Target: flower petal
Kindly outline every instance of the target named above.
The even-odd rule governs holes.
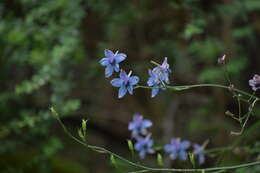
[[[151,148],[148,148],[148,152],[152,154],[156,152]]]
[[[203,164],[205,161],[205,155],[203,154],[199,154],[198,158],[199,162],[199,164]]]
[[[109,62],[108,58],[103,58],[98,62],[103,66],[105,66],[109,65]]]
[[[135,123],[131,122],[130,122],[128,126],[128,130],[133,130],[135,127]]]
[[[147,130],[145,128],[141,128],[140,132],[141,131],[140,133],[143,135],[146,135],[147,134]]]
[[[107,78],[111,76],[113,73],[113,67],[110,65],[108,65],[105,70],[105,77],[107,77]]]
[[[151,139],[149,139],[147,143],[148,148],[149,147],[152,147],[153,145],[153,140]]]
[[[167,62],[167,58],[166,56],[161,66],[163,68],[168,69],[169,68],[169,64]]]
[[[150,77],[147,82],[147,85],[150,86],[154,86],[156,84],[154,78]]]
[[[190,142],[185,140],[186,141],[181,142],[181,149],[185,149],[184,150],[190,147]]]
[[[187,153],[183,150],[182,149],[179,153],[179,159],[182,160],[187,160]]]
[[[123,59],[124,61],[127,56],[126,54],[122,53],[118,53],[115,57],[116,64],[117,63],[119,63],[123,61]]]
[[[111,81],[112,86],[117,87],[121,87],[123,83],[123,80],[119,78],[116,78],[112,80]]]
[[[142,159],[144,159],[146,155],[146,151],[147,150],[143,149],[139,152],[139,157]]]
[[[146,120],[146,119],[142,121],[142,126],[143,128],[147,128],[152,126],[152,122],[150,120]]]
[[[115,64],[113,67],[116,72],[119,72],[120,71],[119,66],[119,64]]]
[[[137,76],[133,76],[129,78],[129,81],[130,85],[136,85],[139,81],[139,77]]]
[[[143,146],[142,143],[138,142],[137,141],[134,145],[135,150],[139,151],[140,150],[141,150]]]
[[[131,85],[127,87],[127,89],[130,95],[131,94],[132,96],[133,92],[133,85],[132,87]]]
[[[127,90],[124,86],[123,86],[119,88],[118,98],[121,98],[126,94]]]
[[[120,78],[123,80],[127,80],[128,78],[128,76],[124,70],[121,70],[120,74]]]
[[[152,92],[151,96],[152,98],[156,96],[158,94],[159,90],[159,88],[152,88]]]
[[[174,152],[170,154],[170,159],[175,160],[177,158],[177,154],[178,153]]]
[[[164,147],[165,152],[172,152],[174,149],[172,145],[170,144],[166,144]]]
[[[135,121],[139,121],[143,119],[143,116],[137,113],[135,115],[134,113],[133,120]]]
[[[109,58],[112,58],[114,55],[114,53],[110,50],[109,49],[105,49],[104,52],[105,56]]]

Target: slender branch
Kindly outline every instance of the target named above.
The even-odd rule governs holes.
[[[143,170],[137,171],[138,173],[152,171],[159,171],[163,172],[161,171],[177,172],[204,172],[202,171],[207,172],[222,170],[230,170],[235,169],[248,167],[258,165],[260,164],[260,161],[254,161],[256,162],[252,162],[244,164],[230,166],[216,167],[212,168],[196,169],[169,169],[165,168],[167,169],[161,168],[152,168],[149,170]],[[133,171],[132,173],[134,173]]]
[[[230,90],[230,87],[222,85],[216,84],[195,84],[193,85],[174,86],[169,86],[167,85],[164,87],[169,89],[178,91],[183,90],[194,88],[203,87],[208,87],[221,88],[225,89]],[[243,91],[235,88],[233,88],[231,89],[241,94],[249,97],[252,98],[259,100],[260,100],[260,98],[259,98],[256,96]],[[139,85],[134,88],[145,88],[152,89],[153,87]]]
[[[162,168],[154,168],[141,165],[126,159],[102,147],[95,146],[93,145],[89,145],[86,143],[77,138],[70,133],[59,117],[58,113],[53,109],[55,108],[51,108],[51,112],[52,112],[59,123],[62,127],[65,133],[71,138],[80,144],[88,148],[101,153],[112,155],[116,158],[127,163],[132,166],[137,167],[135,168],[140,168],[143,170],[136,171],[131,173],[136,173],[153,172],[157,171],[158,172],[198,172],[196,171],[205,172],[212,171],[225,170],[234,169],[252,166],[256,165],[260,165],[260,161],[253,162],[244,164],[230,166],[218,167],[211,168],[193,169],[188,169]]]
[[[249,106],[249,111],[246,115],[246,119],[243,124],[240,125],[242,125],[241,128],[240,132],[231,132],[231,134],[236,135],[241,135],[242,134],[249,119],[252,113],[253,109],[255,105],[258,100],[259,99],[255,99],[253,103]],[[240,118],[239,118],[240,120],[242,119]],[[241,120],[240,122],[242,122]]]

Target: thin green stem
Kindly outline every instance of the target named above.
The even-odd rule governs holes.
[[[231,82],[231,78],[230,80],[229,74],[227,68],[226,63],[224,63],[224,72],[229,83],[229,85],[233,84]]]
[[[231,132],[232,135],[241,135],[242,134],[249,119],[252,113],[254,107],[257,102],[258,101],[260,100],[256,99],[255,99],[253,103],[249,106],[249,111],[246,115],[246,119],[242,125],[241,128],[240,132]]]
[[[241,113],[241,105],[240,96],[237,97],[238,102],[239,114],[239,121],[241,128],[242,126]]]
[[[98,152],[111,155],[118,159],[127,163],[130,165],[143,170],[137,171],[131,173],[136,173],[153,172],[197,172],[195,171],[205,172],[221,170],[225,170],[234,169],[252,166],[260,164],[260,161],[253,162],[244,164],[230,166],[218,167],[211,168],[193,169],[188,169],[162,168],[154,168],[141,165],[126,159],[121,156],[114,153],[102,147],[92,145],[88,145],[88,144],[82,141],[71,134],[67,129],[59,117],[58,113],[53,109],[55,108],[51,108],[51,112],[52,112],[59,123],[62,127],[65,133],[71,138],[80,144],[88,148]]]
[[[256,99],[260,100],[260,98],[257,97],[253,95],[238,89],[234,88],[230,88],[230,87],[218,84],[193,84],[195,85],[190,85],[176,86],[172,86],[166,85],[165,88],[166,88],[177,91],[185,90],[193,88],[206,87],[222,88],[225,89],[229,90],[233,90],[241,94],[242,95],[250,97]],[[135,89],[137,88],[141,88],[152,89],[153,87],[139,85],[135,87]]]
[[[202,171],[207,172],[223,170],[230,170],[235,169],[248,167],[258,165],[260,164],[260,161],[254,161],[256,162],[252,162],[244,164],[229,166],[218,167],[210,168],[194,169],[178,169],[162,168],[150,168],[149,170],[147,169],[137,171],[129,172],[130,173],[140,173],[152,171],[153,173],[153,171],[164,172],[168,171],[169,172],[204,172]]]

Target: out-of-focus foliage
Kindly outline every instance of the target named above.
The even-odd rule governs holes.
[[[93,127],[105,133],[109,138],[102,137],[100,140],[93,136],[93,142],[98,141],[118,149],[123,144],[113,138],[125,139],[128,134],[126,124],[134,113],[139,112],[158,122],[154,133],[163,141],[169,138],[168,133],[175,137],[188,137],[201,143],[210,137],[210,147],[228,145],[236,139],[229,136],[229,132],[239,126],[223,114],[226,110],[237,111],[236,101],[229,97],[228,92],[213,89],[197,90],[191,93],[186,91],[178,96],[168,91],[163,92],[153,100],[148,99],[151,91],[137,91],[133,97],[128,96],[119,103],[116,98],[117,91],[111,88],[108,81],[104,80],[103,68],[97,68],[98,60],[102,58],[104,48],[127,53],[129,64],[122,64],[126,70],[133,69],[134,73],[142,77],[141,82],[145,83],[148,77],[147,69],[154,67],[148,62],[152,59],[160,63],[166,55],[173,70],[171,80],[173,85],[220,82],[229,85],[225,80],[225,67],[216,65],[217,57],[227,54],[227,68],[232,82],[235,86],[249,91],[248,81],[255,73],[259,73],[260,62],[258,45],[260,44],[260,0],[222,0],[218,1],[200,0],[171,0],[165,1],[137,0],[131,1],[113,0],[2,0],[0,3],[0,130],[0,138],[1,142],[0,153],[1,157],[0,168],[5,165],[9,172],[16,170],[25,172],[32,167],[37,168],[37,172],[47,172],[51,170],[50,158],[63,146],[57,134],[50,128],[54,128],[53,123],[48,110],[50,105],[54,106],[61,115],[72,115],[77,110],[93,123]],[[243,145],[252,144],[259,138],[259,126],[249,126],[254,123],[259,122],[259,104],[252,119],[248,124],[247,138],[240,137]],[[2,161],[9,155],[19,158],[27,156],[26,163],[17,166],[10,161]],[[244,162],[252,157],[248,157],[229,159],[226,163],[232,163],[237,161]],[[91,166],[95,165],[94,158],[85,161]],[[172,131],[167,132],[170,128],[163,123],[171,121]],[[102,166],[96,166],[94,172],[102,172]],[[173,110],[174,104],[178,104],[177,110]],[[59,164],[60,158],[53,162]],[[213,166],[210,161],[206,166]],[[76,165],[76,169],[81,170],[80,166]],[[252,150],[256,147],[251,145]],[[254,152],[253,157],[258,154]]]
[[[24,151],[20,156],[22,160],[27,159],[26,165],[15,166],[1,161],[0,169],[16,167],[16,171],[26,172],[37,165],[43,165],[39,167],[32,172],[49,172],[52,168],[45,162],[54,155],[61,146],[58,138],[51,134],[49,123],[53,121],[48,110],[50,105],[54,105],[67,116],[80,107],[80,102],[78,99],[70,98],[70,91],[72,87],[70,66],[82,59],[83,55],[82,42],[79,28],[84,11],[79,0],[72,1],[68,0],[49,0],[45,1],[25,0],[13,1],[5,0],[0,2],[0,74],[1,84],[0,88],[1,92],[0,97],[0,129],[1,147],[0,151],[1,159],[9,153],[15,154]],[[27,154],[32,152],[31,158],[24,158]]]

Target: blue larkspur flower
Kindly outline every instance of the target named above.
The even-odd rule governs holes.
[[[132,137],[135,138],[139,137],[141,135],[147,135],[148,131],[147,133],[147,128],[151,127],[152,126],[152,122],[150,120],[144,119],[143,120],[143,116],[139,114],[134,114],[133,119],[134,120],[130,122],[128,126],[128,130],[132,131]]]
[[[190,142],[185,140],[183,141],[180,140],[180,138],[176,138],[171,140],[170,144],[166,144],[164,147],[165,152],[168,152],[170,154],[170,158],[174,160],[175,159],[179,158],[181,160],[187,160],[187,151],[186,151],[190,146]]]
[[[158,79],[159,80],[164,83],[164,82],[168,84],[169,84],[169,73],[171,73],[171,70],[169,69],[169,65],[167,61],[167,57],[166,56],[162,64],[163,65],[158,66],[153,69],[153,72],[157,75]]]
[[[164,63],[163,61],[162,65],[159,65],[152,70],[151,71],[150,68],[148,72],[150,76],[147,82],[148,86],[152,87],[152,90],[151,97],[155,97],[158,93],[161,90],[165,90],[165,83],[167,84],[171,83],[169,81],[169,73],[172,71],[169,68],[169,64],[167,63],[167,59],[165,56]]]
[[[198,159],[199,164],[203,164],[205,162],[204,147],[200,145],[196,144],[194,144],[193,147],[194,148],[193,152],[194,154]]]
[[[116,87],[120,87],[119,88],[118,98],[122,98],[127,92],[128,90],[128,93],[132,95],[133,93],[134,85],[136,85],[139,81],[139,77],[137,76],[131,76],[132,71],[131,70],[127,76],[126,72],[123,70],[121,70],[120,74],[120,78],[116,78],[112,80],[111,81],[112,86]]]
[[[148,72],[150,76],[147,82],[148,86],[152,87],[152,91],[151,96],[152,98],[156,96],[160,90],[165,90],[163,83],[160,81],[156,73],[155,74],[152,70],[148,69],[150,70]]]
[[[141,159],[145,158],[146,154],[149,153],[151,154],[154,153],[154,150],[152,149],[153,145],[153,141],[154,140],[150,139],[150,135],[149,135],[145,137],[139,137],[138,136],[137,141],[134,146],[135,150],[139,151],[139,156]]]
[[[122,53],[118,53],[118,51],[115,53],[114,53],[110,50],[108,49],[106,49],[104,50],[105,58],[102,58],[99,62],[102,66],[106,66],[105,73],[105,77],[109,77],[113,74],[114,70],[115,72],[119,72],[120,68],[119,67],[119,63],[123,61],[124,61],[127,56],[126,54]]]

